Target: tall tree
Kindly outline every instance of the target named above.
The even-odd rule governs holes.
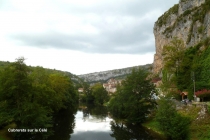
[[[111,100],[109,105],[110,111],[113,115],[117,114],[127,121],[127,122],[136,123],[141,123],[145,121],[146,117],[150,112],[155,107],[156,103],[152,97],[152,93],[154,92],[155,88],[153,84],[151,83],[149,79],[147,79],[148,73],[146,70],[142,69],[138,68],[140,69],[133,69],[132,73],[130,74],[122,84],[122,85],[118,91],[116,96]]]
[[[163,83],[161,87],[164,92],[165,92],[170,88],[175,87],[173,86],[177,85],[177,81],[179,74],[180,72],[181,74],[181,68],[180,68],[182,64],[185,57],[185,50],[186,48],[184,43],[183,40],[179,39],[176,37],[174,37],[168,45],[163,46],[163,50],[162,54],[163,56],[163,60],[164,66],[162,72],[163,76],[162,77],[162,83]]]
[[[164,68],[168,70],[169,71],[174,72],[178,71],[179,67],[180,64],[184,57],[184,53],[185,49],[186,48],[184,43],[183,40],[181,40],[176,37],[174,37],[169,44],[164,46],[163,48],[163,52],[162,54],[164,59],[163,59],[164,64]]]
[[[93,87],[92,85],[91,92],[92,90],[92,94],[94,98],[94,104],[99,105],[103,105],[103,103],[105,103],[108,99],[108,93],[107,92],[103,87],[101,83],[96,83]]]
[[[24,62],[24,58],[18,58],[15,62],[11,64],[3,70],[1,74],[0,85],[1,85],[0,92],[0,100],[5,103],[3,106],[7,108],[1,108],[3,109],[10,108],[12,114],[10,113],[4,116],[4,117],[8,117],[9,114],[11,116],[9,117],[15,118],[16,124],[20,124],[20,123],[22,120],[23,112],[20,110],[23,110],[24,106],[24,102],[27,102],[29,97],[31,96],[31,90],[32,88],[31,81],[28,77],[28,74],[30,71]],[[2,112],[1,110],[2,114],[5,110]]]
[[[0,125],[4,125],[5,122],[9,123],[13,122],[15,123],[17,128],[20,129],[24,129],[45,128],[49,128],[53,126],[51,125],[52,117],[48,115],[52,112],[51,111],[42,106],[36,99],[35,101],[35,93],[33,89],[34,89],[32,85],[32,79],[28,75],[32,72],[31,71],[26,65],[24,62],[25,59],[21,57],[17,59],[14,63],[12,63],[2,71],[0,81],[1,88],[0,89],[0,102],[1,106],[0,111],[2,117],[0,119]],[[28,139],[36,132],[32,132],[30,133],[16,133],[15,137],[17,138],[15,139]],[[49,129],[48,133],[40,133],[36,135],[37,138],[41,138],[48,137],[46,136],[52,134],[53,133]]]

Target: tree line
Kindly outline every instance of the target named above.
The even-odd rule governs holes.
[[[28,133],[13,133],[15,139],[27,139],[31,138],[38,139],[45,139],[54,133],[52,129],[54,124],[54,119],[57,113],[62,109],[69,108],[73,111],[76,107],[78,101],[78,97],[76,93],[71,79],[67,76],[57,72],[50,72],[43,68],[39,67],[31,68],[24,63],[25,58],[18,58],[15,62],[11,63],[4,68],[0,72],[0,127],[2,128],[7,125],[12,123],[16,125],[15,129],[26,129],[43,128],[47,129],[47,133],[38,133],[34,132]]]

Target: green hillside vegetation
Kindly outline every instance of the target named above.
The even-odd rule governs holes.
[[[45,69],[46,72],[50,74],[54,73],[58,73],[66,76],[70,78],[71,78],[71,80],[73,83],[75,87],[75,89],[81,87],[81,86],[84,82],[83,80],[74,74],[73,74],[69,72],[58,70],[54,69],[44,68],[40,66],[35,66],[37,67],[31,66],[27,66],[32,70],[36,69],[41,68]],[[11,62],[5,61],[0,61],[0,70],[5,68],[7,66],[11,64]]]
[[[148,73],[149,72],[144,69],[141,68],[137,69],[133,69],[132,74],[128,75],[124,82],[123,81],[122,85],[117,88],[117,91],[110,100],[109,105],[108,103],[108,108],[113,117],[117,119],[121,120],[127,123],[136,123],[140,124],[146,120],[147,115],[149,115],[156,105],[156,103],[154,99],[152,99],[152,94],[150,93],[154,92],[155,88],[153,84],[147,79]]]
[[[163,47],[163,54],[165,58],[164,60],[163,77],[162,76],[163,85],[168,88],[173,87],[171,86],[176,86],[179,91],[189,91],[188,98],[193,100],[194,90],[193,80],[195,80],[195,91],[199,91],[204,89],[209,90],[210,88],[210,74],[209,76],[210,68],[210,38],[207,38],[195,46],[184,49],[175,49],[177,50],[173,49],[178,47],[176,45],[172,43]],[[182,40],[175,38],[171,41],[174,42],[183,42]],[[170,53],[173,52],[173,55]]]
[[[198,44],[194,46],[187,48],[185,47],[184,43],[180,38],[174,37],[171,42],[163,47],[163,58],[164,66],[162,70],[162,83],[161,87],[162,91],[166,96],[166,99],[163,99],[157,102],[158,104],[158,108],[155,114],[144,126],[151,128],[157,132],[166,136],[171,139],[178,140],[190,139],[195,140],[206,140],[210,138],[210,122],[209,117],[210,119],[209,103],[206,103],[208,110],[202,118],[198,118],[202,107],[188,106],[176,111],[176,105],[171,101],[169,97],[173,96],[180,100],[180,92],[184,91],[188,91],[188,99],[194,100],[194,89],[196,96],[201,98],[201,101],[210,101],[210,51],[210,38],[206,38]],[[194,82],[195,84],[195,90],[194,87]]]
[[[24,63],[24,58],[18,58],[15,62],[7,64],[0,70],[0,128],[2,129],[6,126],[13,124],[13,128],[20,129],[25,129],[25,130],[37,128],[46,128],[48,133],[38,133],[34,132],[28,133],[12,133],[14,138],[23,140],[28,139],[32,137],[36,139],[44,139],[48,137],[53,134],[54,116],[62,109],[70,108],[73,113],[77,107],[78,97],[75,91],[74,86],[70,78],[66,75],[60,72],[48,70],[41,67],[32,68],[28,66]]]

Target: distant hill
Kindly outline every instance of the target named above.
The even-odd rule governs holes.
[[[99,72],[90,73],[88,74],[78,75],[78,77],[82,79],[86,82],[91,83],[101,82],[103,83],[107,81],[108,79],[112,78],[119,79],[123,79],[129,74],[130,74],[133,68],[139,68],[141,67],[146,69],[150,71],[151,71],[152,67],[152,64],[147,64],[145,65],[137,66],[124,68],[120,69],[111,70]]]
[[[82,80],[83,79],[81,79],[76,75],[66,71],[62,71],[54,69],[43,68],[45,69],[50,73],[57,72],[62,73],[64,75],[69,76],[67,77],[71,78],[72,81],[77,88],[80,84],[81,87]],[[4,61],[0,61],[0,70],[4,68],[10,64],[12,62]],[[36,67],[33,66],[28,66],[32,69]]]
[[[87,74],[80,75],[76,75],[66,71],[62,71],[54,69],[52,69],[44,68],[50,73],[57,72],[61,73],[70,77],[76,88],[81,87],[84,81],[90,84],[93,83],[100,82],[104,83],[105,82],[109,79],[112,78],[119,79],[123,79],[129,74],[130,74],[133,68],[139,68],[141,67],[146,69],[150,71],[152,70],[152,64],[145,64],[147,65],[142,65],[138,66],[130,67],[119,69],[104,71],[100,72],[96,72]],[[2,69],[8,65],[10,64],[10,62],[0,61],[0,69]],[[28,67],[32,68],[32,69],[36,67],[30,66]]]

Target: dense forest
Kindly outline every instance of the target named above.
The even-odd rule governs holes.
[[[24,58],[18,58],[15,62],[11,63],[6,63],[1,67],[0,74],[0,127],[2,128],[9,124],[14,124],[16,130],[24,132],[31,130],[42,128],[48,132],[46,133],[36,133],[36,131],[32,131],[31,133],[13,133],[15,139],[27,139],[31,138],[36,139],[44,139],[48,137],[53,134],[54,119],[57,113],[62,109],[69,108],[74,113],[77,107],[78,96],[75,90],[74,85],[70,78],[66,75],[57,71],[48,70],[41,67],[35,67],[31,68],[24,63]],[[13,129],[10,130],[13,131]]]

